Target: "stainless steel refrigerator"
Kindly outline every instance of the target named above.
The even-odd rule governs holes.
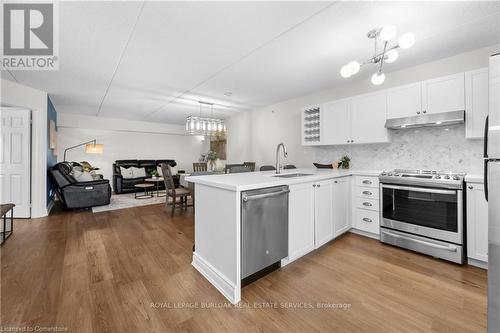
[[[488,228],[489,235],[488,254],[488,332],[492,333],[496,333],[500,332],[500,54],[495,54],[490,57],[489,64],[489,115],[486,120],[484,147],[484,175],[486,200],[488,200],[489,227]]]

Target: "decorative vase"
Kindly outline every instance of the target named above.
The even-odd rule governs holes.
[[[215,161],[213,160],[209,160],[208,162],[208,166],[210,171],[214,171],[215,163]]]

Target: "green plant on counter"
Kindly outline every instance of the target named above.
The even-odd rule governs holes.
[[[350,160],[351,160],[349,156],[347,155],[343,155],[340,160],[339,165],[339,167],[343,169],[347,169],[349,168]]]
[[[159,175],[158,171],[154,169],[153,171],[152,169],[151,176],[154,177],[159,177]]]

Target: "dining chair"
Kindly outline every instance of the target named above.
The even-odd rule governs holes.
[[[197,162],[193,163],[193,172],[196,172],[207,171],[207,162]]]
[[[268,171],[275,170],[277,169],[273,166],[269,165],[264,165],[260,167],[260,171]]]
[[[183,187],[177,188],[175,186],[170,165],[166,163],[161,163],[161,167],[164,181],[165,182],[166,196],[166,207],[167,209],[169,197],[172,198],[172,206],[171,215],[173,216],[175,212],[176,204],[183,208],[187,210],[188,205],[187,201],[188,197],[191,197],[191,191],[188,189]],[[177,202],[177,198],[179,198],[180,202]]]
[[[225,168],[225,172],[226,174],[231,173],[236,173],[251,172],[250,168],[243,164],[226,164]]]
[[[257,162],[244,162],[243,164],[249,168],[251,172],[254,172],[255,171],[256,163]]]
[[[294,165],[293,165],[289,164],[291,165],[286,165],[282,168],[285,169],[296,169],[298,168]]]

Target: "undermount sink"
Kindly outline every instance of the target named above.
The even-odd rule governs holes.
[[[273,177],[286,178],[293,178],[298,177],[309,176],[313,174],[297,173],[291,173],[289,174],[281,174],[273,176]]]

